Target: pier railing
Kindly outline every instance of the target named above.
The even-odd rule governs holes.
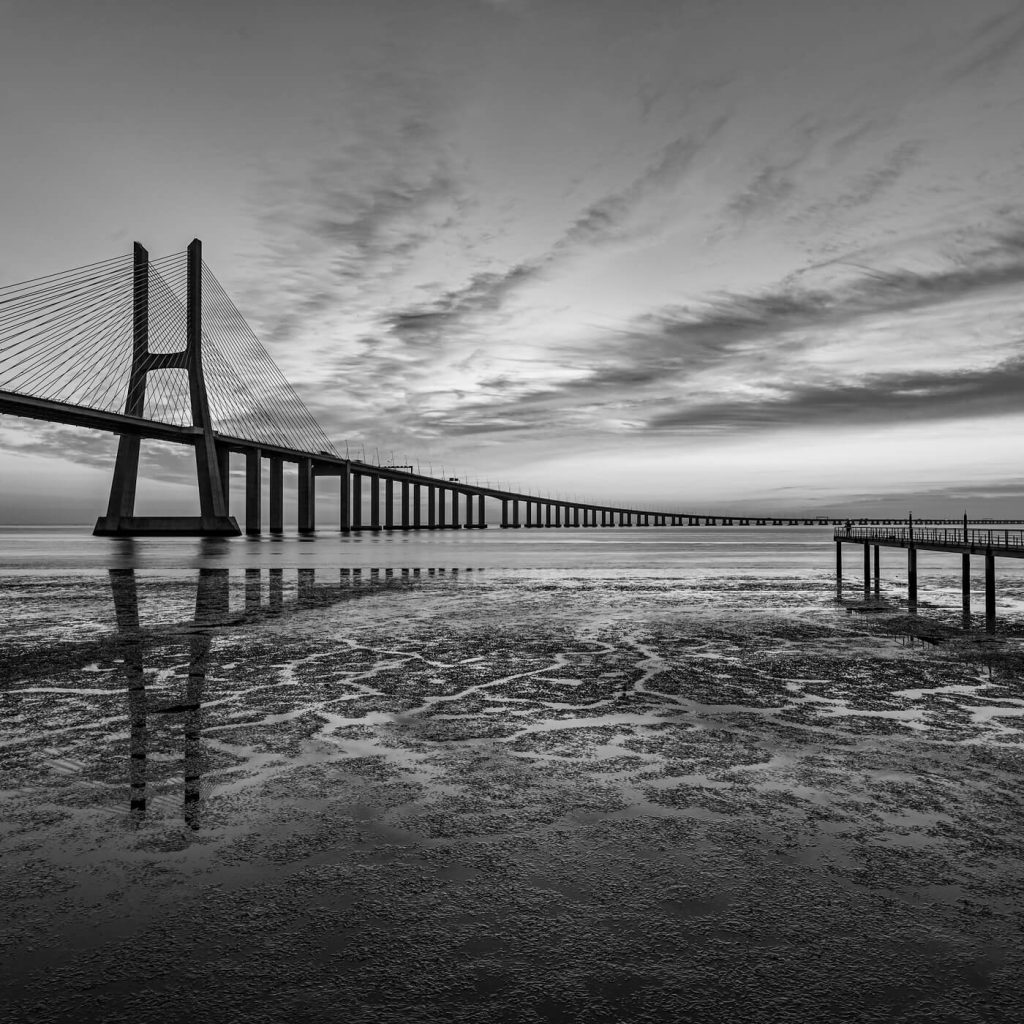
[[[834,534],[836,542],[846,539],[862,542],[872,541],[905,544],[911,543],[955,547],[973,547],[1009,551],[1024,551],[1024,529],[973,528],[951,527],[945,528],[923,527],[856,527],[837,527]]]

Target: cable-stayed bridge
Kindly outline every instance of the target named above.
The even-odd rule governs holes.
[[[0,412],[120,434],[107,510],[93,532],[104,535],[237,535],[242,531],[228,509],[230,454],[245,457],[245,532],[258,535],[262,528],[263,462],[269,466],[269,527],[272,534],[284,530],[283,466],[288,462],[298,465],[298,529],[305,534],[315,531],[315,488],[318,477],[340,479],[339,530],[485,528],[488,499],[500,502],[502,527],[830,524],[837,521],[826,517],[714,516],[548,498],[344,458],[268,354],[202,258],[200,240],[194,240],[185,251],[153,260],[138,242],[131,254],[0,288]],[[153,439],[191,445],[195,450],[200,516],[136,516],[135,503],[141,440]]]

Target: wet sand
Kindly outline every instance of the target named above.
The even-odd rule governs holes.
[[[2,898],[0,997],[14,1020],[477,1021],[1012,1021],[1024,1012],[1021,939],[1024,627],[1008,620],[995,639],[962,628],[944,611],[836,606],[825,574],[806,582],[580,578],[424,571],[423,575],[286,579],[276,598],[269,574],[208,574],[196,617],[197,576],[63,580],[62,606],[77,600],[81,621],[42,614],[43,590],[19,603],[35,609],[2,643]],[[127,696],[133,664],[142,670],[143,698]],[[112,593],[121,593],[120,628],[114,628]]]

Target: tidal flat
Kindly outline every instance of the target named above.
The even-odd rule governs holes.
[[[961,626],[947,609],[834,602],[829,577],[676,578],[475,571],[122,571],[4,581],[12,623],[0,644],[0,880],[2,895],[0,999],[12,1021],[775,1021],[1013,1021],[1024,1012],[1022,777],[1024,773],[1024,624],[1009,616],[994,637]]]

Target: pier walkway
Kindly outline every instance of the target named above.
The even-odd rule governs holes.
[[[971,619],[971,554],[981,555],[984,559],[985,575],[985,622],[987,632],[994,632],[996,616],[995,562],[997,557],[1024,558],[1024,530],[1007,528],[971,527],[966,521],[962,526],[937,528],[915,526],[911,523],[902,527],[869,527],[855,526],[836,528],[834,535],[836,550],[836,597],[841,600],[843,589],[842,544],[857,544],[863,546],[863,592],[865,597],[878,596],[880,588],[880,548],[885,547],[905,548],[907,552],[908,602],[912,611],[917,608],[917,550],[960,553],[962,578],[962,612],[966,623]]]

